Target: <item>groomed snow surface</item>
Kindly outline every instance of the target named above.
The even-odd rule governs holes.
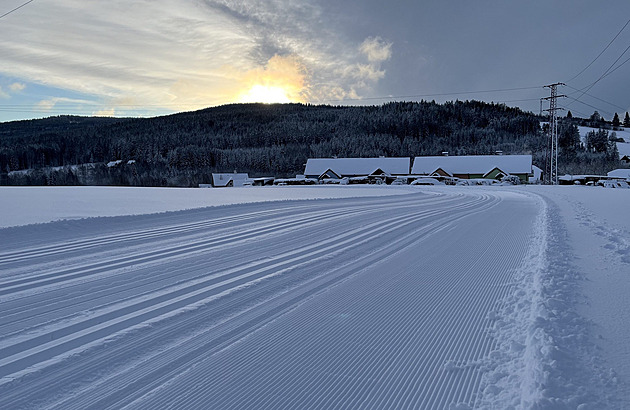
[[[149,188],[111,187],[0,187],[0,209],[4,212],[0,217],[0,228],[56,221],[97,217],[142,214],[176,211],[212,206],[230,205],[255,202],[308,199],[363,197],[401,194],[407,192],[396,188],[386,191],[370,186],[340,187],[301,187],[267,187],[260,189],[255,187],[224,189]]]
[[[93,409],[120,408],[234,409],[385,408],[457,409],[485,408],[600,409],[630,408],[629,312],[630,222],[626,212],[630,191],[588,187],[384,187],[332,187],[169,190],[99,188],[54,190],[43,188],[0,188],[0,211],[4,217],[0,234],[0,408]],[[53,196],[61,204],[51,208],[45,200]],[[198,208],[227,202],[235,205]],[[127,216],[95,218],[98,214]]]

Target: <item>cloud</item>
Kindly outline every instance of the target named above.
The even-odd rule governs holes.
[[[259,86],[281,89],[285,92],[287,98],[292,101],[305,102],[309,92],[307,81],[307,70],[303,64],[297,56],[283,56],[275,55],[269,60],[265,66],[252,69],[244,73],[239,80],[239,88],[246,91],[245,93],[249,92],[252,87]]]
[[[95,111],[91,114],[94,116],[107,117],[111,117],[116,115],[116,110],[113,108],[106,108],[106,109]]]
[[[195,0],[187,2],[156,0],[89,2],[82,0],[62,0],[43,3],[21,10],[21,19],[6,19],[4,29],[12,33],[12,42],[0,42],[0,73],[13,78],[83,94],[101,102],[101,110],[115,109],[118,114],[130,108],[115,103],[132,99],[135,105],[162,109],[187,110],[238,101],[240,96],[257,82],[276,84],[289,92],[293,101],[317,101],[346,98],[366,93],[386,75],[379,65],[391,56],[391,44],[378,37],[370,37],[358,44],[344,38],[327,25],[322,9],[308,1],[284,0],[255,1],[245,0]]]
[[[77,99],[61,97],[50,97],[37,102],[35,105],[36,110],[41,111],[50,111],[60,106],[68,109],[72,109],[72,108],[81,110],[83,112],[85,109],[85,107],[93,107],[99,104],[98,102],[82,99]]]
[[[25,89],[26,85],[22,83],[15,82],[15,83],[10,84],[8,87],[8,91],[5,91],[0,85],[0,98],[7,99],[11,98],[11,95],[19,92]]]
[[[369,59],[367,60],[374,63],[378,62],[382,62],[390,59],[392,54],[391,48],[393,43],[388,43],[384,41],[379,37],[369,37],[364,40],[364,42],[360,45],[359,50]]]
[[[347,75],[357,80],[365,82],[366,81],[370,81],[375,82],[381,79],[385,76],[385,71],[378,69],[375,65],[369,64],[356,64],[347,68]]]
[[[9,90],[12,92],[18,92],[23,91],[26,87],[26,85],[22,83],[16,82],[9,85]]]
[[[43,100],[39,101],[36,105],[36,108],[40,110],[49,111],[53,109],[56,103],[57,102],[53,99],[46,99],[48,100]]]

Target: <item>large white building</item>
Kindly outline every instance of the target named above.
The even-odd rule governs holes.
[[[428,156],[415,158],[411,172],[414,175],[421,175],[448,176],[463,179],[483,178],[498,179],[507,175],[513,175],[517,176],[524,182],[528,181],[529,176],[533,176],[532,159],[532,155],[472,155],[470,156]]]
[[[376,158],[311,158],[307,160],[304,176],[307,178],[332,178],[355,177],[384,174],[393,176],[404,175],[409,175],[410,169],[411,159],[407,157],[401,158],[395,158],[380,157]]]

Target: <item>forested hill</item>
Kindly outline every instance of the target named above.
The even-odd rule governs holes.
[[[512,154],[542,153],[544,144],[538,117],[515,108],[475,101],[442,103],[430,102],[398,102],[375,106],[315,106],[299,104],[250,104],[228,105],[166,116],[144,119],[112,119],[63,116],[40,120],[0,123],[0,171],[16,176],[15,170],[31,170],[80,164],[93,164],[89,183],[133,185],[194,185],[209,181],[211,172],[248,172],[252,175],[290,176],[303,171],[307,157],[345,157],[438,155],[445,150],[454,155],[492,153],[497,150]],[[51,183],[36,173],[17,173],[24,177],[13,183],[32,184]],[[65,175],[53,183],[84,183],[75,175]],[[115,160],[124,161],[117,169],[107,169],[103,164]]]

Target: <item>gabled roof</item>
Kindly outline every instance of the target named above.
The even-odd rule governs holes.
[[[427,175],[434,176],[447,176],[452,177],[453,175],[444,170],[440,167],[439,167]]]
[[[488,177],[488,175],[492,174],[495,170],[504,175],[509,175],[509,173],[504,171],[500,168],[499,167],[495,167],[483,175],[484,178]]]
[[[352,176],[369,175],[378,169],[386,173],[394,175],[408,175],[410,166],[410,158],[390,158],[381,157],[377,158],[309,158],[306,164],[305,175],[310,176],[318,176],[329,169],[333,170],[341,176]]]
[[[478,155],[476,156],[437,156],[415,157],[411,174],[417,174],[428,175],[436,170],[440,168],[452,175],[459,174],[478,174],[483,175],[497,168],[501,169],[504,173],[517,174],[530,174],[532,171],[532,155]]]
[[[369,175],[377,176],[384,175],[391,175],[391,174],[385,171],[380,168],[376,168],[376,169],[369,173]]]
[[[328,178],[339,179],[343,178],[340,175],[340,174],[329,168],[321,174],[319,175],[318,179],[323,179]]]

